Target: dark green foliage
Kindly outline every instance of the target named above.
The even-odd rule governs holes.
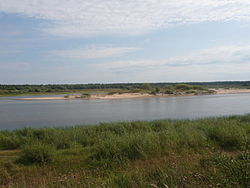
[[[0,149],[15,149],[20,147],[21,143],[20,138],[19,138],[15,136],[12,137],[4,135],[0,135]]]
[[[156,87],[155,90],[156,93],[159,93],[160,92],[160,88],[158,87]]]
[[[4,149],[7,150],[12,149],[16,149],[18,148],[29,140],[29,136],[27,135],[22,135],[19,133],[27,131],[25,130],[27,129],[23,129],[16,132],[4,131],[0,131],[0,149]]]
[[[188,90],[193,89],[193,86],[188,84],[176,84],[175,87],[176,89],[183,90]]]
[[[53,146],[43,144],[39,142],[34,142],[36,143],[32,143],[25,145],[22,151],[22,153],[19,159],[18,160],[19,163],[26,164],[44,164],[53,161],[55,153],[55,150]]]
[[[148,90],[150,90],[152,86],[150,85],[152,84],[146,83],[145,83],[141,85],[141,89]]]
[[[167,91],[166,89],[164,93],[167,94],[174,94],[174,90],[167,89]]]

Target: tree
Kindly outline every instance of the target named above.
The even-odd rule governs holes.
[[[143,89],[147,90],[151,89],[151,85],[148,83],[143,83],[141,87]]]

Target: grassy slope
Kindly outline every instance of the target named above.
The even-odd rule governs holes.
[[[245,187],[249,187],[250,161],[249,149],[250,139],[250,115],[245,116],[238,116],[189,121],[167,121],[137,122],[106,123],[95,126],[83,127],[75,127],[56,129],[51,128],[33,129],[28,128],[14,131],[0,131],[0,186],[5,187]]]

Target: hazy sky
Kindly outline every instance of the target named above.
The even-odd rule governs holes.
[[[188,81],[242,80],[250,80],[250,1],[244,0],[0,0],[0,84],[41,83],[93,83],[122,82],[155,82]]]

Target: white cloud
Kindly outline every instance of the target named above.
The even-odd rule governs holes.
[[[235,64],[239,66],[238,64],[246,63],[250,64],[250,46],[220,46],[222,47],[217,47],[209,49],[201,50],[189,55],[183,56],[178,56],[165,59],[161,59],[155,60],[144,59],[124,61],[118,61],[104,64],[100,64],[99,66],[108,67],[108,68],[124,70],[132,68],[133,69],[138,68],[145,69],[150,68],[173,67],[193,66],[194,65],[200,66],[201,65],[214,65],[223,64],[225,67],[231,64]]]
[[[118,61],[103,63],[92,65],[97,69],[103,73],[102,77],[108,77],[107,82],[114,80],[117,82],[156,82],[179,81],[206,81],[229,80],[250,80],[250,46],[222,46],[198,51],[189,55],[172,57],[165,59],[141,59],[126,61]]]
[[[52,0],[48,1],[40,0],[0,0],[0,11],[11,13],[18,13],[27,16],[42,19],[50,20],[53,24],[43,29],[53,35],[68,36],[83,36],[113,34],[137,34],[161,28],[165,28],[173,25],[184,24],[197,23],[209,21],[250,20],[250,1],[244,0],[90,0]]]
[[[26,62],[0,62],[0,69],[1,73],[6,73],[6,71],[21,71],[26,70],[30,67],[30,63]]]
[[[133,52],[140,50],[140,48],[122,47],[89,47],[85,48],[76,49],[64,50],[57,50],[52,52],[52,54],[57,56],[66,58],[75,59],[94,59],[110,57],[118,56]]]
[[[23,51],[19,50],[11,50],[1,49],[0,47],[0,56],[3,55],[10,55],[20,53]]]

